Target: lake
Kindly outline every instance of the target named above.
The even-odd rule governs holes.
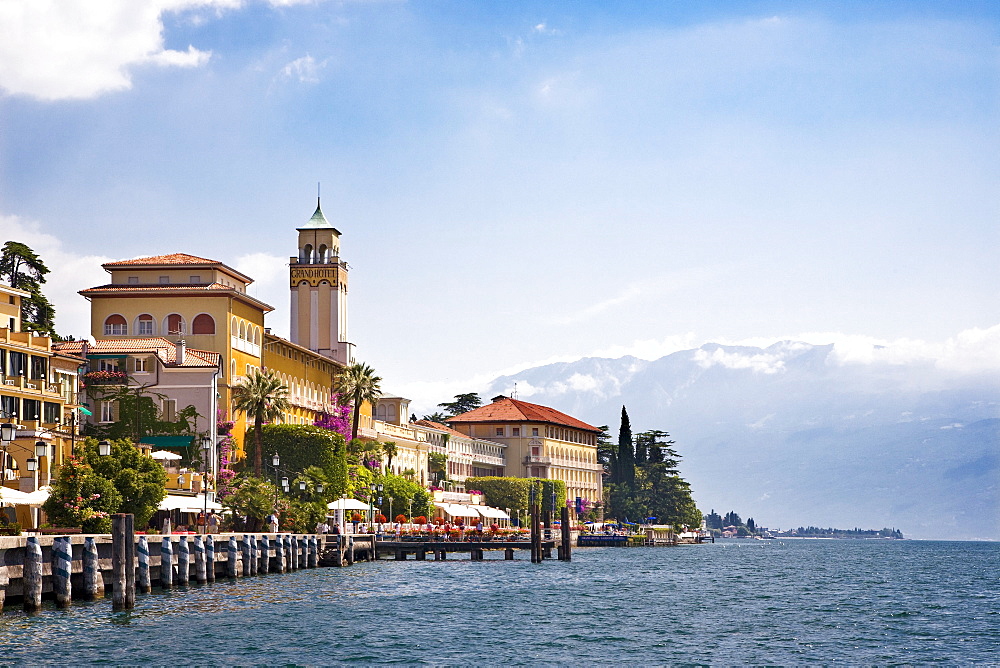
[[[524,551],[515,562],[504,562],[500,552],[479,563],[466,560],[359,563],[349,568],[300,571],[138,596],[135,610],[113,614],[109,600],[57,610],[51,605],[34,617],[9,607],[0,620],[2,663],[309,664],[364,663],[494,664],[667,663],[767,663],[840,662],[859,663],[996,662],[1000,657],[1000,544],[963,542],[794,540],[726,541],[708,545],[667,548],[592,548],[575,550],[572,563],[530,564]]]

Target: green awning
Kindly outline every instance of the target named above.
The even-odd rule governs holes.
[[[191,447],[194,437],[190,435],[169,435],[167,436],[144,436],[140,438],[140,443],[150,445],[157,449],[175,449]]]

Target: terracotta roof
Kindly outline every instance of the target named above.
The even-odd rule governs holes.
[[[148,337],[141,338],[103,339],[88,345],[87,354],[145,353],[156,354],[164,364],[171,366],[198,367],[215,367],[219,365],[222,356],[215,352],[186,348],[186,354],[183,364],[177,365],[176,344],[162,337]],[[84,342],[79,341],[57,343],[53,348],[61,352],[80,355],[83,351]]]
[[[473,437],[469,436],[451,428],[446,425],[436,422],[424,419],[415,421],[413,424],[421,426],[428,427],[448,433],[453,436],[457,436],[468,439]]]
[[[80,294],[88,293],[98,291],[104,292],[111,291],[115,292],[136,291],[181,290],[188,290],[223,291],[236,292],[234,288],[218,283],[207,284],[177,283],[169,284],[107,284],[79,291]]]
[[[539,422],[560,425],[593,432],[601,432],[598,428],[576,419],[552,408],[517,400],[508,397],[504,397],[491,403],[451,418],[449,423],[510,422]]]
[[[104,263],[103,267],[129,266],[142,265],[175,265],[200,264],[223,265],[219,261],[199,257],[183,253],[172,253],[163,255],[137,258],[126,260]]]

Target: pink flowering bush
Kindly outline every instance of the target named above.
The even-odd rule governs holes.
[[[314,425],[340,434],[348,441],[351,437],[351,429],[350,425],[352,408],[349,402],[341,405],[339,394],[335,393],[331,394],[330,403],[334,406],[332,414],[324,412],[314,423]]]
[[[52,484],[52,490],[49,498],[42,506],[51,525],[57,527],[80,527],[84,533],[108,533],[111,529],[111,514],[117,512],[122,502],[122,496],[110,481],[96,474],[93,470],[81,457],[71,456],[60,467],[58,476]]]

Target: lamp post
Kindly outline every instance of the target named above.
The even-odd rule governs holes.
[[[111,443],[107,440],[101,440],[98,444],[98,454],[103,457],[104,456],[109,456],[111,453]]]
[[[203,497],[203,513],[202,515],[204,522],[202,533],[207,534],[208,530],[207,507],[207,498],[208,490],[207,486],[209,463],[209,459],[211,454],[212,444],[212,438],[206,434],[201,439],[201,443],[203,466],[202,495]]]
[[[394,522],[392,511],[393,497],[389,495],[388,499],[389,503],[389,514],[388,518],[390,522]]]
[[[5,422],[0,425],[0,442],[3,450],[2,455],[3,460],[0,469],[0,476],[2,476],[2,480],[0,480],[0,484],[7,479],[8,461],[8,448],[10,443],[15,439],[17,430],[17,425],[11,422]],[[8,419],[13,416],[7,416]]]

